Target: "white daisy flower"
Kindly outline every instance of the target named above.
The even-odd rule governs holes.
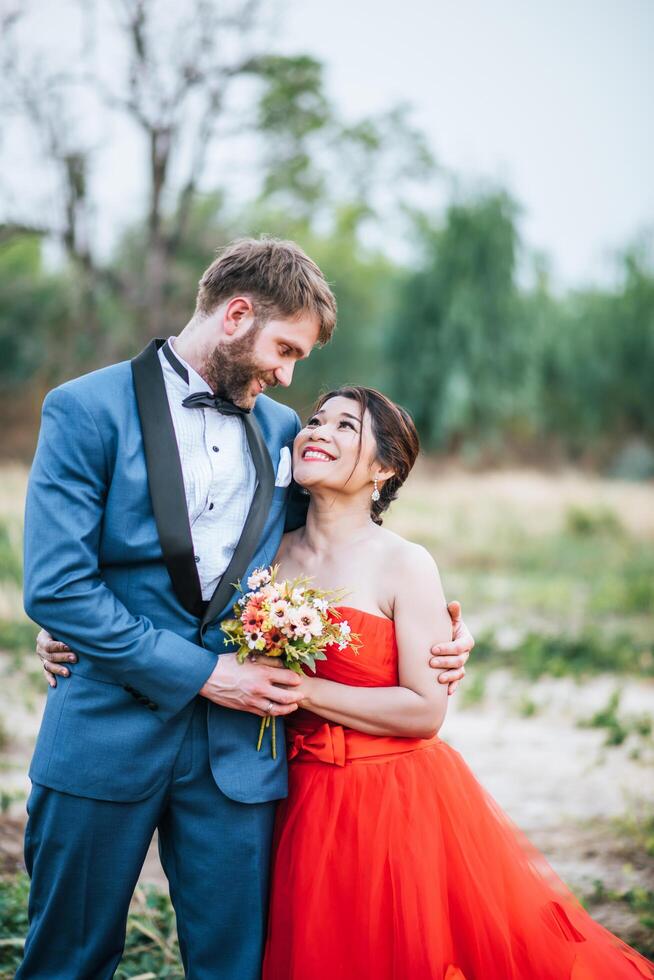
[[[269,570],[265,568],[255,569],[248,578],[247,583],[249,589],[256,590],[260,588],[260,587],[269,583],[271,578]]]
[[[317,610],[308,604],[304,604],[297,609],[293,609],[289,611],[289,620],[294,626],[295,635],[303,638],[304,642],[309,643],[312,637],[322,635],[323,631],[323,625]]]
[[[282,599],[278,599],[275,601],[271,602],[269,617],[271,621],[278,627],[285,626],[288,622],[289,606],[287,601]]]

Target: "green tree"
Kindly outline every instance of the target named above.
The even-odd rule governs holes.
[[[54,349],[57,344],[65,347],[67,340],[67,326],[71,311],[70,292],[65,277],[45,272],[43,268],[40,239],[36,236],[23,236],[0,243],[0,347],[2,354],[0,361],[0,389],[9,390],[21,386],[38,372],[46,370],[53,357]]]
[[[481,440],[490,441],[507,428],[520,413],[521,371],[525,357],[525,339],[522,335],[515,276],[520,244],[516,225],[517,207],[505,192],[493,192],[448,206],[442,224],[424,229],[424,265],[404,279],[388,347],[396,396],[413,412],[426,446],[452,449]]]
[[[652,379],[654,375],[654,275],[646,246],[631,246],[620,256],[621,280],[613,291],[594,289],[573,293],[556,303],[548,300],[547,330],[542,331],[538,360],[540,375],[540,431],[545,438],[557,441],[571,454],[595,459],[609,457],[624,438],[637,437],[651,441],[654,437],[654,420],[652,410]]]

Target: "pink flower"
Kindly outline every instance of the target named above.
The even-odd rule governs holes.
[[[259,608],[259,604],[249,601],[240,617],[245,632],[250,633],[254,631],[258,631],[262,622],[264,617]]]

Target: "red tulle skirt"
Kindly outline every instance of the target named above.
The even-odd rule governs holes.
[[[654,977],[654,966],[594,921],[540,855],[482,787],[458,753],[444,742],[371,737],[330,724],[291,731],[290,796],[279,808],[275,839],[268,941],[263,972],[264,980],[577,980],[631,980]]]

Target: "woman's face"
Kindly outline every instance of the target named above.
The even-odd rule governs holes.
[[[353,494],[370,485],[379,468],[376,458],[376,445],[368,412],[361,420],[361,406],[356,400],[339,396],[329,399],[315,415],[311,416],[294,441],[293,460],[293,472],[296,482],[307,489],[320,488],[344,491]]]

